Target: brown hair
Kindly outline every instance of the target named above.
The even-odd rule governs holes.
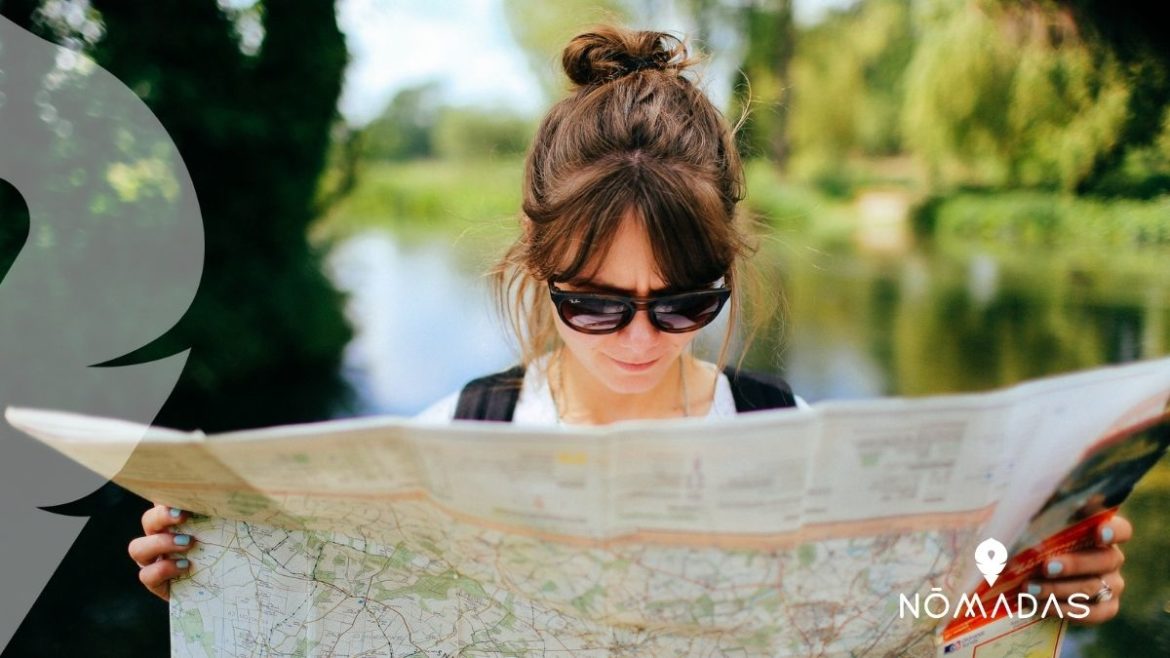
[[[658,273],[670,287],[683,289],[708,285],[723,276],[732,293],[728,328],[717,360],[722,368],[742,303],[743,255],[754,251],[736,206],[745,194],[742,166],[729,125],[705,95],[684,73],[694,63],[681,39],[667,33],[602,26],[573,38],[563,52],[562,65],[573,86],[570,95],[554,105],[541,122],[525,162],[521,235],[492,270],[498,307],[517,338],[525,366],[556,345],[557,336],[544,282],[577,279],[606,252],[626,215],[635,217],[648,234]]]

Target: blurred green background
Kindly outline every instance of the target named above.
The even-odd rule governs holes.
[[[560,48],[580,28],[603,18],[684,32],[708,56],[699,80],[733,122],[746,115],[738,138],[748,161],[748,209],[766,228],[757,261],[770,286],[784,292],[788,309],[747,349],[746,367],[780,372],[809,400],[983,390],[1030,378],[1170,353],[1170,48],[1145,5],[993,0],[626,0],[541,3],[512,0],[452,0],[439,2],[155,0],[150,3],[1,0],[0,14],[46,38],[85,52],[137,91],[170,130],[194,180],[205,222],[207,254],[203,281],[192,309],[169,333],[125,359],[138,362],[192,348],[187,368],[158,423],[214,431],[370,413],[413,414],[472,377],[503,367],[516,357],[489,309],[481,273],[516,232],[523,155],[542,109],[565,92],[556,63]],[[4,655],[167,655],[166,607],[140,589],[124,549],[146,504],[111,485],[65,511],[93,518]],[[1170,465],[1163,459],[1124,506],[1137,531],[1127,550],[1127,588],[1118,619],[1071,635],[1065,656],[1170,655],[1170,584],[1165,557],[1170,529]],[[0,274],[6,271],[27,230],[19,198],[0,187]],[[470,92],[420,64],[444,58],[455,71],[503,90],[495,98]],[[379,35],[363,30],[385,22],[383,39],[411,35],[411,49],[377,61]],[[484,45],[456,29],[468,15],[491,17],[473,26],[492,39]],[[422,72],[388,83],[376,74],[400,68]]]

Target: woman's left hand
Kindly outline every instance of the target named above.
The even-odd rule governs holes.
[[[1089,597],[1087,604],[1081,596],[1077,601],[1089,606],[1089,614],[1080,620],[1068,617],[1068,608],[1064,605],[1066,618],[1075,623],[1088,624],[1103,623],[1117,615],[1125,583],[1120,571],[1125,558],[1119,545],[1132,537],[1132,524],[1119,514],[1097,528],[1097,546],[1055,556],[1039,566],[1038,576],[1024,585],[1023,591],[1033,595],[1040,601],[1041,608],[1052,593],[1064,604],[1072,594],[1081,594]]]

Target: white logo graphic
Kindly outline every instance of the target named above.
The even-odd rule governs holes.
[[[975,551],[975,559],[977,567],[984,576],[989,586],[993,586],[1005,566],[1008,555],[1006,547],[1000,542],[993,538],[989,538],[978,545]]]
[[[984,600],[985,595],[974,591],[962,594],[957,601],[951,600],[941,587],[935,586],[924,596],[916,591],[911,598],[899,593],[899,619],[908,618],[920,619],[923,613],[932,620],[948,617],[955,619],[980,617],[986,619],[997,619],[1005,615],[1010,619],[1028,619],[1038,615],[1045,617],[1055,615],[1063,620],[1066,612],[1070,618],[1080,620],[1088,616],[1090,612],[1090,596],[1079,592],[1068,596],[1066,609],[1064,600],[1057,598],[1055,592],[1049,593],[1047,599],[1040,599],[1028,592],[1018,591],[1010,599],[1007,592],[1002,592],[994,599]],[[1008,552],[1004,544],[993,538],[988,538],[975,548],[975,559],[977,567],[984,576],[989,586],[993,586],[1007,564]]]

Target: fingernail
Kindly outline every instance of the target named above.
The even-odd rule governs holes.
[[[1114,531],[1112,527],[1106,526],[1101,531],[1101,538],[1103,542],[1107,544],[1112,542],[1114,538]]]
[[[189,560],[185,559],[181,559],[176,562],[176,567],[181,570],[187,569],[190,565]]]
[[[1048,563],[1046,567],[1047,573],[1050,576],[1055,576],[1060,574],[1063,570],[1063,565],[1060,561],[1053,560]]]
[[[178,518],[182,515],[182,510],[178,508],[172,507],[169,509],[169,513],[172,518]]]
[[[181,546],[185,546],[189,544],[192,536],[185,534],[178,534],[173,537],[174,544]]]
[[[1033,596],[1038,596],[1040,593],[1042,588],[1041,585],[1034,583],[1030,583],[1027,587],[1027,593]]]

